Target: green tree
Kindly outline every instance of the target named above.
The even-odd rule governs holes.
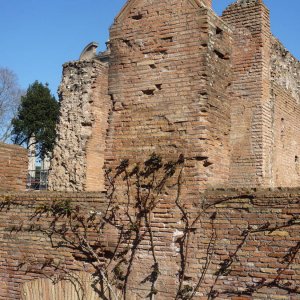
[[[28,148],[32,137],[35,137],[35,141],[37,153],[37,157],[42,158],[48,153],[52,152],[56,135],[56,131],[55,129],[59,114],[59,104],[51,93],[47,84],[44,85],[36,80],[32,85],[29,86],[25,95],[21,97],[21,103],[19,107],[17,115],[12,121],[13,129],[13,143],[21,145],[26,144]]]

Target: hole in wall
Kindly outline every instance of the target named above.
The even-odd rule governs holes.
[[[132,45],[130,41],[131,40],[124,39],[122,40],[124,44],[125,44],[129,47],[132,47]]]
[[[161,90],[162,88],[162,84],[157,84],[155,85],[158,90]]]
[[[208,159],[208,157],[206,156],[195,156],[194,159],[198,161],[204,161]]]
[[[143,17],[144,16],[140,13],[137,14],[130,17],[134,20],[141,20]]]
[[[157,68],[155,64],[151,64],[148,66],[152,69],[156,69]]]
[[[171,36],[167,37],[161,38],[162,41],[169,42],[173,42],[173,38],[174,37]]]
[[[221,35],[223,32],[223,30],[221,28],[217,27],[216,29],[216,33],[217,35]]]
[[[153,89],[145,89],[147,90],[142,90],[143,94],[146,95],[151,96],[149,95],[154,95],[154,91],[156,90]]]
[[[228,56],[222,53],[218,50],[215,49],[214,52],[220,59],[228,60],[230,58]]]
[[[209,160],[205,160],[203,163],[204,168],[205,167],[208,167],[212,165],[214,163],[207,161]]]
[[[299,161],[299,157],[297,156],[295,156],[295,162],[298,163]]]
[[[167,54],[167,50],[161,50],[159,53],[163,55],[166,55]]]

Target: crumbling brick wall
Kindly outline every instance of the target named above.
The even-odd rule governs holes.
[[[39,229],[49,230],[48,219],[45,217],[41,219],[37,219],[33,222],[30,220],[36,215],[36,211],[44,205],[50,204],[56,201],[66,201],[70,200],[75,205],[79,205],[85,211],[87,216],[92,209],[100,211],[106,207],[103,195],[99,193],[83,194],[69,193],[70,194],[61,193],[25,193],[21,194],[1,193],[0,198],[1,207],[0,215],[0,300],[10,300],[22,299],[20,293],[22,284],[38,278],[45,278],[48,276],[63,276],[68,272],[88,270],[80,260],[76,261],[74,258],[74,251],[66,248],[56,249],[51,246],[51,239],[44,234]]]
[[[220,184],[228,180],[229,166],[229,142],[230,114],[226,88],[229,84],[230,76],[230,59],[231,43],[228,30],[221,20],[215,21],[217,16],[198,1],[177,0],[167,1],[129,1],[116,19],[110,31],[109,93],[114,104],[109,121],[106,155],[106,167],[117,166],[122,159],[144,159],[154,152],[168,159],[173,159],[181,154],[185,156],[191,168],[187,180],[191,188],[190,192],[196,195],[210,184]]]
[[[169,159],[173,159],[183,153],[190,165],[188,178],[192,198],[209,187],[231,186],[236,187],[254,187],[297,186],[300,180],[298,144],[300,139],[298,134],[299,64],[271,34],[269,12],[262,0],[239,0],[230,5],[219,18],[211,9],[211,1],[189,0],[155,1],[129,0],[115,20],[110,32],[109,52],[105,59],[108,64],[101,63],[93,53],[89,61],[66,64],[61,90],[62,101],[61,118],[50,178],[50,188],[57,190],[104,190],[103,165],[108,169],[117,166],[122,159],[145,159],[152,151]]]
[[[155,287],[158,299],[174,299],[179,285],[179,275],[182,268],[182,258],[186,256],[186,269],[183,286],[193,288],[200,282],[197,292],[194,299],[215,299],[219,300],[230,299],[270,299],[293,300],[299,299],[299,283],[300,270],[299,251],[299,219],[300,213],[298,200],[300,196],[299,189],[271,190],[223,190],[206,192],[198,201],[200,205],[189,210],[190,222],[196,217],[201,216],[191,229],[187,253],[182,253],[181,242],[185,226],[185,222],[180,211],[176,206],[173,198],[161,202],[153,212],[152,221],[152,230],[159,271]],[[1,194],[0,229],[0,300],[20,299],[20,288],[22,283],[46,276],[57,276],[65,271],[70,272],[81,270],[92,271],[90,263],[70,249],[62,247],[52,248],[49,238],[41,233],[41,229],[46,229],[50,219],[44,215],[32,223],[32,216],[37,209],[56,200],[70,200],[73,207],[84,207],[88,216],[91,211],[105,211],[108,204],[104,194],[90,193],[45,193],[33,195],[27,194]],[[133,261],[133,268],[128,284],[134,295],[131,299],[145,299],[150,290],[151,282],[143,279],[150,277],[153,264],[149,235],[139,246]],[[118,243],[118,236],[114,230],[102,233],[106,244],[102,251],[114,250]],[[51,261],[53,266],[46,264]]]
[[[61,100],[60,119],[57,129],[58,135],[51,162],[51,166],[49,178],[49,189],[59,191],[80,191],[85,190],[96,191],[100,191],[104,189],[103,161],[104,159],[105,139],[109,106],[107,92],[107,65],[95,59],[85,61],[81,61],[71,62],[64,65],[63,78],[59,91]]]
[[[268,105],[270,98],[270,78],[269,74],[270,58],[270,27],[269,12],[262,2],[257,0],[252,0],[248,1],[237,1],[230,5],[223,13],[222,18],[225,22],[233,31],[233,52],[232,56],[233,64],[233,83],[231,87],[231,131],[230,136],[231,140],[230,185],[235,186],[251,186],[264,185],[269,186],[270,174],[268,167],[270,160],[270,152],[269,148],[270,138],[270,110]]]
[[[272,96],[273,148],[272,159],[270,166],[272,170],[273,182],[274,186],[299,186],[300,182],[300,177],[299,160],[300,154],[299,150],[300,142],[300,134],[299,127],[300,109],[299,105],[300,95],[299,89],[300,83],[300,62],[291,55],[277,39],[272,38],[271,59],[271,90]]]
[[[298,128],[299,112],[298,106],[299,96],[299,62],[284,48],[280,42],[271,35],[270,28],[269,12],[262,1],[255,0],[245,1],[240,0],[229,6],[224,12],[222,18],[233,30],[233,83],[231,89],[231,129],[230,136],[231,146],[230,179],[229,186],[263,186],[267,187],[280,186],[299,186],[300,180],[299,176],[298,147],[300,141]]]
[[[0,190],[16,190],[21,191],[26,189],[26,184],[28,165],[28,154],[27,150],[19,146],[12,145],[8,145],[0,142]]]

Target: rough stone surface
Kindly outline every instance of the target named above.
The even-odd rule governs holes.
[[[59,91],[61,100],[60,120],[57,128],[58,134],[57,142],[54,149],[49,178],[49,189],[60,191],[94,190],[95,191],[103,189],[103,169],[102,171],[105,143],[103,142],[106,131],[108,107],[107,84],[107,66],[96,60],[73,62],[64,65],[63,78]]]
[[[12,145],[8,145],[0,142],[0,190],[11,190],[24,191],[26,188],[26,184],[28,164],[28,154],[27,150],[19,146]]]

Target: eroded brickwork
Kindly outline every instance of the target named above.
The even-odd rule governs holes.
[[[0,142],[0,190],[11,190],[24,191],[26,188],[26,184],[28,165],[28,154],[27,150],[21,147],[13,145],[8,145]]]
[[[220,183],[228,179],[229,162],[228,158],[229,144],[230,114],[226,91],[230,78],[230,38],[226,28],[221,20],[217,20],[213,12],[197,1],[174,0],[170,1],[130,1],[117,18],[110,31],[110,47],[111,51],[109,73],[109,93],[114,103],[107,140],[106,159],[107,167],[116,166],[123,159],[145,158],[154,152],[168,159],[173,159],[183,153],[190,165],[190,172],[186,179],[189,183],[191,193],[197,194],[200,190],[204,190],[208,184]]]
[[[164,161],[175,160],[182,153],[186,159],[178,178],[167,184],[164,192],[146,214],[148,218],[136,231],[141,205],[135,203],[141,196],[133,197],[135,188],[144,192],[152,186],[137,184],[131,187],[128,175],[119,180],[111,177],[108,193],[86,193],[4,194],[0,195],[0,299],[20,299],[21,284],[36,278],[81,270],[92,272],[90,260],[73,248],[52,247],[49,238],[41,233],[53,225],[50,214],[36,220],[35,211],[54,201],[69,200],[74,208],[83,207],[87,216],[96,211],[99,217],[104,211],[112,213],[111,224],[117,220],[125,222],[125,226],[106,226],[99,235],[87,234],[95,248],[102,243],[100,256],[103,261],[118,251],[128,254],[117,268],[120,276],[131,266],[126,283],[130,300],[147,299],[150,291],[157,299],[238,300],[263,299],[298,300],[300,291],[299,189],[260,189],[264,187],[286,186],[295,188],[300,182],[300,118],[299,101],[300,63],[271,35],[269,12],[261,0],[236,0],[219,18],[211,9],[211,0],[130,0],[124,7],[111,28],[108,52],[97,56],[94,51],[97,44],[90,44],[84,61],[66,63],[61,88],[61,115],[50,180],[51,189],[76,191],[104,189],[103,166],[114,169],[125,158],[132,164],[145,161],[153,151],[163,157]],[[256,189],[207,190],[215,186],[243,187]],[[128,230],[124,239],[119,237],[124,228]],[[118,258],[114,257],[110,267],[112,271]],[[134,241],[131,232],[139,232]],[[44,262],[50,262],[61,267],[56,268]]]
[[[290,54],[277,39],[273,38],[272,41],[271,64],[271,82],[272,104],[272,116],[273,128],[272,132],[273,136],[273,147],[272,160],[270,164],[272,170],[273,182],[275,186],[299,186],[300,182],[300,178],[299,159],[300,155],[299,151],[300,141],[299,121],[300,115],[299,99],[300,73],[300,62]]]
[[[299,299],[300,262],[299,257],[299,189],[274,190],[263,190],[207,191],[198,201],[203,205],[189,210],[189,217],[191,221],[201,213],[201,218],[193,226],[188,247],[184,285],[194,288],[202,277],[194,299],[207,300],[211,294],[218,300],[230,299],[234,300],[269,299],[292,300]],[[46,216],[36,219],[31,219],[37,209],[56,200],[71,200],[73,207],[79,206],[86,210],[87,215],[92,211],[104,212],[108,204],[106,195],[94,193],[67,194],[63,193],[27,194],[1,194],[0,231],[0,300],[20,299],[20,292],[22,283],[47,276],[57,276],[65,271],[70,272],[81,270],[90,271],[91,264],[84,260],[82,255],[78,255],[78,251],[61,247],[52,249],[50,241],[41,231],[47,229],[52,219]],[[182,249],[180,245],[185,226],[180,210],[176,206],[174,197],[166,201],[162,200],[152,213],[152,230],[159,271],[155,286],[158,299],[174,299],[179,286],[179,273],[182,268]],[[146,279],[151,275],[153,264],[149,235],[145,236],[134,257],[132,270],[128,283],[131,294],[129,299],[146,299],[152,284]],[[108,253],[118,245],[119,236],[116,230],[108,227],[99,238],[104,242],[102,250]],[[93,236],[97,242],[99,236]],[[53,262],[49,266],[46,262]]]
[[[10,300],[22,299],[20,292],[22,284],[38,278],[44,278],[48,276],[57,276],[65,274],[65,271],[69,272],[87,270],[80,261],[74,260],[73,253],[70,249],[56,249],[51,246],[50,239],[45,236],[42,232],[32,228],[39,228],[50,229],[47,227],[48,219],[44,218],[40,220],[36,220],[34,225],[30,220],[35,214],[36,210],[46,204],[54,201],[71,200],[81,206],[87,213],[94,209],[105,209],[104,198],[101,194],[65,194],[55,193],[49,194],[36,193],[12,194],[4,193],[0,195],[1,208],[0,221],[0,300]],[[8,205],[2,205],[11,201],[12,209],[8,209]],[[19,235],[11,234],[16,228],[20,233]],[[58,267],[56,268],[46,266],[47,262]]]
[[[231,162],[230,185],[237,186],[252,186],[268,184],[268,173],[265,167],[268,160],[267,140],[265,127],[265,123],[270,118],[269,111],[264,108],[266,102],[268,102],[270,90],[269,86],[270,32],[269,12],[262,2],[254,1],[238,1],[227,8],[224,12],[222,18],[233,30],[233,53],[232,57],[233,63],[233,78],[231,101]]]
[[[290,93],[291,93],[293,98],[294,98],[298,104],[300,100],[300,93],[299,89],[300,83],[300,63],[282,44],[279,40],[272,36],[271,61],[271,79],[274,84],[277,84]]]
[[[63,78],[59,91],[61,100],[61,114],[59,123],[57,128],[58,136],[51,163],[51,168],[49,178],[49,190],[64,191],[88,190],[97,191],[103,190],[104,186],[103,166],[105,143],[105,137],[107,126],[108,105],[107,86],[107,65],[97,60],[92,59],[88,61],[82,61],[72,62],[64,65]]]
[[[210,187],[296,186],[299,181],[298,160],[297,103],[299,99],[299,63],[271,34],[269,12],[261,0],[239,0],[230,5],[220,18],[211,9],[211,1],[185,0],[159,1],[131,0],[126,3],[110,30],[109,50],[101,59],[107,63],[105,68],[93,47],[89,61],[66,64],[62,86],[62,114],[50,181],[50,188],[58,190],[103,190],[103,164],[106,169],[117,166],[122,159],[144,159],[154,152],[171,160],[183,153],[190,164],[190,173],[187,177],[194,195]],[[281,133],[283,127],[288,129]],[[73,90],[69,90],[70,82]]]

